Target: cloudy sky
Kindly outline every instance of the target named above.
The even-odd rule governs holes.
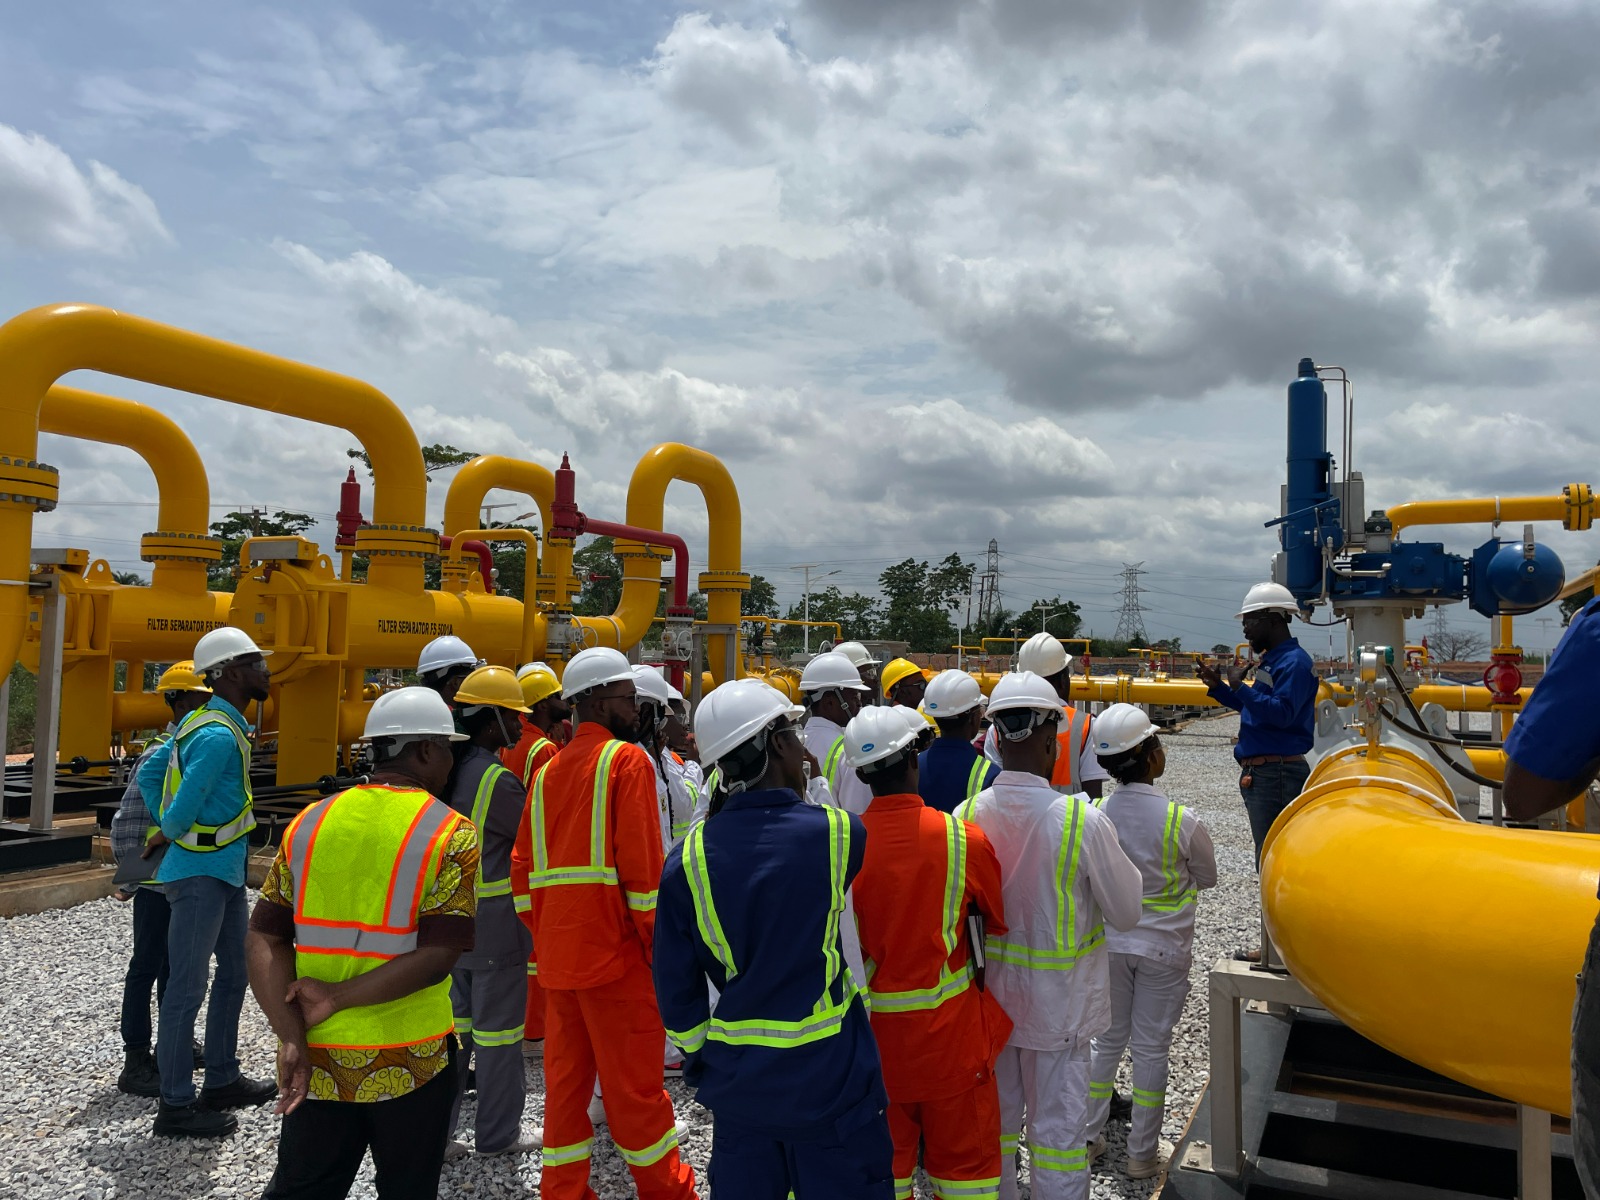
[[[631,465],[653,443],[680,439],[724,458],[744,498],[746,563],[794,597],[803,561],[867,591],[890,561],[1001,546],[1005,602],[1077,598],[1097,633],[1112,631],[1120,563],[1144,561],[1148,632],[1194,645],[1234,640],[1236,596],[1268,566],[1282,470],[1284,388],[1302,354],[1347,367],[1356,381],[1355,454],[1371,506],[1438,496],[1548,491],[1598,473],[1594,380],[1600,377],[1600,10],[1591,3],[1435,3],[1404,0],[751,0],[697,8],[633,0],[252,6],[155,1],[16,8],[0,41],[0,310],[77,299],[116,307],[362,377],[393,395],[424,439],[553,463],[571,450],[586,511],[620,519]],[[84,374],[73,381],[154,401],[189,430],[209,465],[216,511],[260,503],[332,516],[350,439],[339,432]],[[40,454],[63,468],[63,506],[36,524],[37,544],[80,544],[130,570],[155,513],[152,477],[128,452],[45,436]],[[706,517],[695,491],[671,491],[668,520],[702,546]],[[1598,535],[1549,532],[1574,568],[1600,555]],[[1433,531],[1464,552],[1488,531]]]

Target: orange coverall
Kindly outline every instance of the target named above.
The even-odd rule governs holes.
[[[531,898],[529,886],[532,853],[530,807],[526,801],[511,855],[511,883],[515,908],[524,923],[532,933]],[[502,751],[502,763],[530,785],[533,774],[556,755],[559,748],[556,743],[543,736],[538,729],[525,724],[525,733],[517,745]],[[541,1040],[545,1035],[545,995],[539,979],[536,943],[528,958],[528,994],[525,1015],[524,1041]],[[519,750],[522,756],[513,766],[513,760]]]
[[[1000,867],[987,837],[975,826],[928,807],[916,793],[876,796],[861,818],[868,832],[864,864],[853,885],[855,912],[870,984],[871,1022],[881,1056],[895,1150],[896,1197],[910,1198],[919,1140],[924,1143],[924,1167],[939,1197],[994,1195],[978,1186],[997,1188],[1000,1174],[1000,1115],[993,1066],[1013,1027],[999,1003],[972,980],[966,916],[974,904],[991,936],[1005,933]]]
[[[542,1194],[546,1200],[597,1200],[589,1180],[594,1131],[586,1112],[598,1071],[610,1133],[634,1178],[641,1200],[691,1200],[696,1196],[694,1172],[680,1159],[672,1103],[662,1084],[661,1052],[665,1039],[650,970],[657,890],[663,865],[654,766],[642,748],[619,741],[597,723],[580,723],[571,742],[535,776],[530,798],[532,925],[546,1000],[547,1039]],[[601,763],[610,758],[609,783],[596,787]]]

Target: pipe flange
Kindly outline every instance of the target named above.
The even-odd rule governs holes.
[[[140,559],[149,562],[176,562],[209,563],[221,561],[223,549],[222,540],[203,534],[162,531],[152,531],[141,536]]]
[[[717,591],[730,591],[747,592],[751,585],[751,576],[747,573],[736,571],[705,571],[698,576],[697,586],[700,591],[706,593]]]
[[[1563,493],[1567,503],[1568,510],[1564,523],[1565,528],[1572,531],[1586,531],[1592,527],[1595,514],[1595,495],[1587,483],[1576,483],[1564,486]]]
[[[672,547],[642,542],[632,539],[618,539],[613,542],[613,553],[620,559],[640,558],[651,559],[662,562],[669,561],[675,556]]]
[[[55,509],[59,494],[59,471],[55,467],[37,460],[8,457],[0,454],[0,506],[17,505],[39,512],[49,512]]]
[[[358,530],[355,536],[355,553],[371,556],[422,558],[440,555],[439,535],[437,530],[419,526],[369,524]]]

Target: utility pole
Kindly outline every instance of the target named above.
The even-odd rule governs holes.
[[[1114,636],[1117,640],[1127,642],[1136,639],[1147,641],[1139,600],[1139,596],[1143,589],[1137,584],[1138,577],[1144,573],[1141,562],[1132,564],[1124,564],[1120,575],[1123,583],[1118,625]]]
[[[808,563],[792,566],[788,569],[804,572],[804,588],[803,611],[804,615],[803,638],[803,652],[809,655],[809,644],[810,614],[809,603],[811,592],[812,571],[818,568],[822,564]],[[839,570],[835,569],[817,576],[818,580],[839,574]]]
[[[1049,616],[1057,612],[1066,611],[1066,606],[1054,608],[1045,603],[1041,602],[1034,605],[1034,610],[1040,612],[1041,622],[1041,632],[1047,632],[1047,621]]]

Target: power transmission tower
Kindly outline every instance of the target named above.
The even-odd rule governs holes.
[[[978,578],[978,622],[980,627],[987,631],[994,616],[998,612],[999,579],[1000,575],[999,564],[1000,557],[996,538],[990,540],[988,547],[985,568]]]
[[[1141,562],[1133,564],[1124,564],[1120,576],[1123,583],[1119,618],[1114,637],[1117,641],[1147,640],[1139,599],[1142,589],[1137,582],[1138,577],[1144,573]]]

